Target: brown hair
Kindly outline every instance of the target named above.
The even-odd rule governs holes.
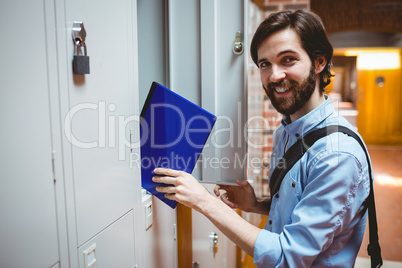
[[[289,28],[295,31],[298,35],[301,41],[302,46],[309,56],[313,65],[315,59],[324,55],[327,61],[325,68],[320,74],[320,82],[319,86],[323,92],[325,87],[330,83],[332,75],[330,69],[332,64],[331,62],[333,53],[333,49],[327,38],[323,24],[318,15],[310,11],[302,10],[298,10],[296,11],[285,11],[272,14],[261,23],[256,31],[252,40],[250,50],[253,61],[257,64],[258,59],[258,55],[257,51],[261,44],[268,36],[277,31]]]

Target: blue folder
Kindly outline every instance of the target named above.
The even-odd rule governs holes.
[[[155,82],[153,82],[146,100],[140,115],[141,162],[141,171],[142,187],[174,209],[178,202],[165,198],[164,194],[156,191],[155,189],[159,184],[152,181],[155,167],[169,168],[184,171],[192,174],[192,172],[216,120],[216,116],[212,114],[165,87]]]

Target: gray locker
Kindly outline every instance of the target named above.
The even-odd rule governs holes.
[[[43,1],[13,1],[1,1],[0,8],[1,36],[7,41],[3,43],[1,51],[0,74],[0,123],[1,127],[0,136],[0,145],[2,149],[0,155],[1,176],[0,185],[0,267],[51,267],[59,261],[57,234],[56,209],[53,171],[52,164],[52,128],[50,114],[50,104],[51,78],[48,73],[49,65],[48,58],[52,56],[51,51],[47,51],[48,39],[46,29],[47,17],[45,13],[45,5]]]

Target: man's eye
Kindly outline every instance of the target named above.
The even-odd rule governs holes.
[[[262,68],[264,68],[270,66],[270,63],[268,62],[261,62],[259,67]]]
[[[289,64],[287,63],[292,63],[297,60],[295,59],[297,58],[292,57],[288,57],[283,60],[283,61],[286,65],[286,63]]]

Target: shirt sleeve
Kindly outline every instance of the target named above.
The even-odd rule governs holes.
[[[307,156],[304,165],[306,178],[300,178],[304,187],[300,200],[296,205],[290,217],[290,223],[285,225],[281,233],[276,234],[264,229],[260,231],[254,249],[254,261],[257,267],[310,267],[319,254],[327,249],[332,244],[334,237],[342,233],[346,242],[352,236],[354,219],[364,215],[364,208],[362,204],[368,194],[367,183],[368,179],[367,170],[367,163],[362,167],[361,163],[351,152],[334,152],[329,150],[324,152]],[[302,163],[296,168],[299,174]]]

